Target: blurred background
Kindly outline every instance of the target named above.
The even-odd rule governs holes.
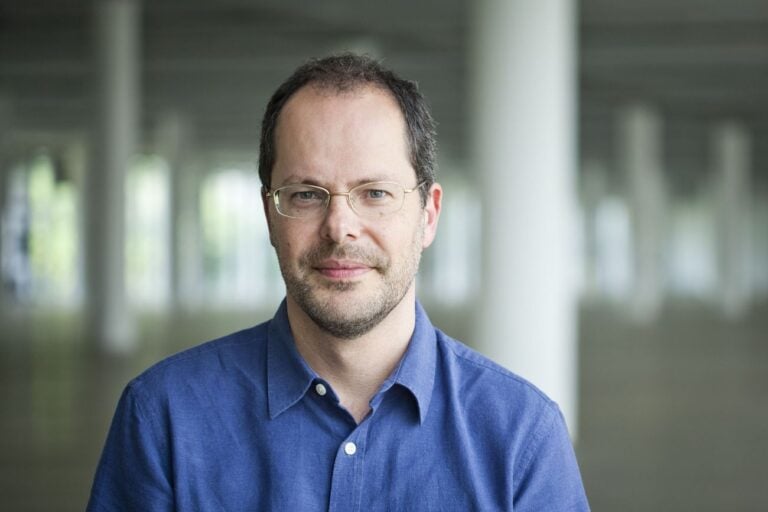
[[[285,292],[263,221],[256,166],[261,115],[269,95],[292,70],[309,57],[344,50],[368,53],[421,86],[438,123],[440,178],[446,192],[438,240],[425,254],[417,288],[436,325],[534,381],[561,403],[573,436],[593,510],[765,511],[768,501],[768,78],[768,4],[763,0],[580,0],[444,0],[379,2],[271,0],[106,0],[102,1],[2,0],[0,14],[0,510],[82,510],[118,395],[130,378],[165,355],[270,318]]]

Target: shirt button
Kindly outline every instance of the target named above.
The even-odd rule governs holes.
[[[357,450],[355,443],[351,442],[347,442],[344,446],[344,450],[347,455],[351,456],[355,454]]]
[[[323,383],[317,383],[315,387],[315,389],[316,393],[320,396],[325,396],[327,392],[327,390]]]

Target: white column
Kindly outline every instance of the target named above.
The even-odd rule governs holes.
[[[627,181],[632,225],[633,257],[633,288],[629,303],[632,316],[639,322],[651,322],[658,316],[662,305],[664,289],[662,260],[665,231],[666,204],[663,165],[662,122],[657,112],[646,105],[637,104],[624,107],[619,113],[618,134],[618,160]]]
[[[80,234],[77,238],[77,267],[72,271],[76,273],[76,288],[74,294],[74,301],[83,308],[87,308],[87,266],[89,262],[87,252],[89,235],[84,231],[85,212],[88,199],[87,193],[89,168],[90,148],[87,134],[79,133],[68,141],[62,150],[61,157],[68,171],[68,175],[72,180],[73,185],[78,192],[76,198],[76,210],[81,212],[80,223]]]
[[[475,117],[474,139],[475,161],[483,210],[483,264],[477,271],[482,280],[478,317],[479,349],[504,366],[532,381],[560,404],[573,435],[577,427],[577,347],[575,270],[579,264],[575,243],[576,196],[575,189],[576,18],[575,3],[570,0],[484,0],[476,3],[471,76],[475,77],[473,105]]]
[[[750,266],[751,240],[750,209],[752,204],[750,191],[751,155],[751,141],[749,133],[743,126],[736,123],[727,122],[717,126],[713,133],[714,163],[716,176],[719,225],[719,244],[720,298],[724,313],[731,318],[738,318],[744,315],[748,310],[751,298],[751,279]]]
[[[589,301],[596,299],[600,295],[598,270],[598,242],[597,219],[600,202],[607,196],[606,169],[602,161],[594,160],[582,162],[581,169],[580,191],[581,207],[581,250],[584,260],[580,284],[580,289],[583,299]]]
[[[12,114],[13,108],[10,100],[4,96],[0,96],[0,221],[3,213],[6,200],[7,181],[10,168],[11,160],[10,154],[12,150],[11,145],[12,123]],[[0,242],[2,242],[2,237],[0,237]]]
[[[768,194],[761,193],[752,197],[753,205],[750,223],[752,236],[751,247],[751,281],[752,283],[751,292],[753,299],[759,297],[763,300],[768,297],[768,266],[762,262],[768,262],[768,230],[764,228],[768,225]]]
[[[5,212],[7,197],[7,188],[11,162],[10,154],[11,150],[10,144],[12,124],[12,106],[10,100],[6,97],[0,95],[0,273],[6,264],[2,261],[5,254],[3,246],[4,238],[4,232]],[[0,281],[0,321],[5,310],[5,304],[7,300],[5,288]]]
[[[97,74],[96,78],[97,98],[92,160],[89,169],[89,184],[87,196],[87,278],[89,329],[91,337],[105,350],[115,352],[126,352],[135,346],[134,326],[126,299],[125,278],[125,177],[133,159],[138,135],[139,113],[139,4],[132,0],[101,0],[94,3],[96,32],[95,45]]]
[[[192,307],[198,302],[200,276],[199,197],[199,178],[198,167],[190,156],[192,135],[189,121],[179,114],[167,114],[161,120],[159,138],[159,151],[166,160],[170,171],[170,207],[171,217],[169,242],[171,258],[170,288],[174,307],[184,309]]]

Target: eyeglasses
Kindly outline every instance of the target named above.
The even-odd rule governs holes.
[[[350,208],[358,215],[365,218],[380,218],[394,213],[400,210],[403,206],[406,194],[412,193],[421,187],[427,182],[422,182],[412,189],[406,189],[402,184],[395,182],[382,181],[362,184],[353,188],[347,192],[332,192],[322,187],[305,184],[290,184],[265,193],[268,197],[272,197],[277,211],[281,215],[292,218],[315,218],[323,215],[329,207],[331,196],[346,196]]]

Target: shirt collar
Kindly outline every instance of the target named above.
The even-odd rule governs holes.
[[[295,344],[288,320],[286,301],[284,299],[270,323],[268,330],[267,355],[267,381],[269,410],[270,418],[273,419],[289,408],[301,399],[318,376],[306,363],[296,349]]]
[[[420,424],[424,422],[432,396],[434,383],[437,351],[435,330],[421,304],[416,300],[415,323],[414,332],[408,347],[399,365],[388,380],[392,379],[394,384],[398,384],[410,391],[418,404]]]
[[[299,401],[318,377],[299,354],[292,335],[288,319],[286,302],[284,300],[269,325],[267,355],[267,378],[269,413],[272,420]],[[418,406],[420,424],[425,419],[431,399],[434,384],[436,361],[436,337],[435,330],[421,304],[417,301],[415,305],[415,327],[410,343],[400,363],[383,385],[382,392],[395,384],[399,384],[412,394]]]

